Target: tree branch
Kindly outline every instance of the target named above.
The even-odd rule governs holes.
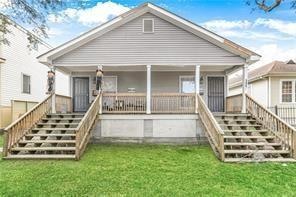
[[[255,1],[257,5],[258,5],[260,9],[264,10],[265,12],[269,12],[273,10],[275,8],[279,6],[282,2],[282,0],[274,0],[274,3],[270,5],[268,5],[266,4],[266,0],[257,0]]]

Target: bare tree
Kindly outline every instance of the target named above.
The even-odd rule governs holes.
[[[282,2],[282,0],[274,0],[271,4],[267,4],[266,0],[255,0],[256,3],[258,7],[266,12],[270,12],[271,11],[275,8],[279,6]]]
[[[270,12],[281,5],[284,1],[285,0],[254,0],[256,6],[257,7],[260,9],[265,11],[266,12]],[[296,0],[287,0],[289,3],[290,1],[291,9],[296,9]],[[252,5],[252,2],[253,0],[247,0],[247,5]]]

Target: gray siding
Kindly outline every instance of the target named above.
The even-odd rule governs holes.
[[[142,16],[135,19],[115,29],[64,55],[54,60],[53,63],[58,64],[78,66],[85,65],[96,65],[101,64],[105,66],[110,65],[118,65],[122,64],[127,65],[131,64],[136,65],[142,65],[151,64],[155,65],[184,64],[188,65],[203,64],[241,64],[245,61],[240,57],[231,53],[176,26],[156,16],[149,13],[147,13]],[[154,33],[146,34],[142,33],[142,22],[143,18],[154,18]]]

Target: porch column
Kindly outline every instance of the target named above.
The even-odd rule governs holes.
[[[52,66],[52,70],[54,73],[53,87],[52,92],[53,93],[51,105],[52,111],[52,113],[56,113],[56,70],[55,66]]]
[[[146,68],[147,66],[147,87],[146,102],[146,114],[151,114],[151,65],[147,65]]]
[[[243,67],[243,72],[242,87],[242,113],[246,113],[247,110],[246,109],[247,104],[246,103],[246,96],[248,88],[248,64],[245,64]]]
[[[200,90],[200,65],[196,65],[195,68],[195,107],[196,105],[195,109],[195,113],[198,113],[198,102],[197,95],[199,94]]]
[[[99,100],[100,105],[99,112],[97,113],[101,114],[104,113],[101,111],[103,111],[102,107],[103,103],[103,96],[102,87],[100,87],[101,89],[96,93],[101,94],[102,94]],[[101,70],[99,69],[103,70],[103,66],[97,66],[97,70]],[[103,85],[102,83],[101,86]],[[103,84],[103,81],[102,82]]]

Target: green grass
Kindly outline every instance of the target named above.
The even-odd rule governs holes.
[[[225,164],[217,160],[208,146],[171,146],[149,145],[90,145],[85,154],[80,161],[16,161],[0,160],[0,196],[58,196],[62,195],[71,196],[96,196],[100,195],[115,196],[193,196],[199,195],[214,196],[290,196],[296,195],[296,164],[279,164],[275,163],[261,164]]]

